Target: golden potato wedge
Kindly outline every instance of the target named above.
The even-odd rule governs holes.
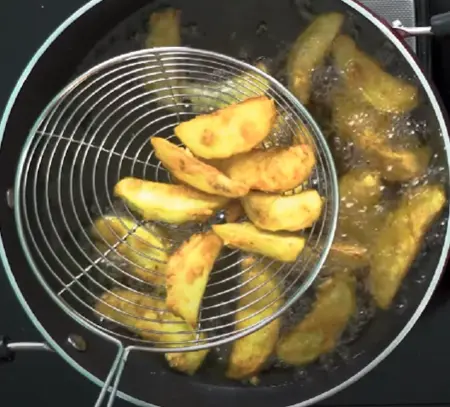
[[[323,205],[323,201],[317,191],[313,190],[308,190],[299,194],[288,196],[283,196],[267,194],[259,192],[252,192],[242,199],[242,203],[245,211],[250,220],[259,228],[270,231],[297,231],[311,227],[321,216]]]
[[[299,145],[286,148],[274,148],[266,151],[262,150],[256,150],[232,157],[223,163],[224,172],[234,181],[247,184],[253,190],[257,190],[267,192],[284,192],[295,188],[307,180],[311,174],[316,162],[315,156],[312,147],[305,145]]]
[[[105,317],[113,322],[123,325],[128,330],[134,330],[137,323],[142,316],[148,309],[148,307],[154,307],[154,298],[125,289],[116,288],[108,292],[103,293],[99,300],[95,305],[95,310],[100,313],[102,318]]]
[[[96,311],[107,317],[115,322],[125,325],[128,330],[141,336],[142,338],[151,340],[155,342],[185,342],[192,341],[196,339],[195,333],[179,318],[168,312],[161,314],[161,310],[165,310],[165,305],[164,301],[147,296],[124,289],[115,289],[110,292],[104,293],[95,306]],[[174,369],[190,375],[194,374],[202,364],[209,350],[204,351],[173,353],[166,353],[165,356],[170,366]],[[161,344],[161,346],[168,347],[173,347],[169,344]]]
[[[179,147],[165,139],[156,137],[152,137],[151,142],[157,157],[168,170],[179,180],[205,193],[233,198],[238,198],[244,196],[249,192],[249,188],[244,182],[228,178],[227,176],[212,166],[208,165],[187,153],[185,149]]]
[[[389,215],[381,229],[370,251],[371,261],[371,270],[369,280],[370,289],[375,301],[380,308],[385,309],[389,307],[401,284],[408,272],[419,250],[426,232],[447,203],[444,187],[436,185],[429,185],[414,188],[402,198],[397,208]]]
[[[242,98],[242,91],[244,90],[253,97],[262,96],[266,93],[270,86],[270,82],[265,78],[249,72],[245,72],[241,74],[233,76],[227,80],[215,83],[208,83],[206,87],[204,81],[194,86],[188,86],[185,91],[186,96],[189,97],[192,104],[192,111],[196,113],[209,113],[211,108],[216,109],[221,109],[234,103]],[[268,74],[268,68],[263,62],[259,62],[254,66],[264,72]]]
[[[245,329],[276,313],[283,305],[283,298],[279,280],[275,274],[280,265],[275,262],[249,257],[243,260],[242,265],[243,270],[252,267],[241,275],[240,299],[238,303],[238,309],[250,305],[249,308],[239,310],[235,315],[236,329]],[[233,343],[226,374],[228,378],[239,380],[250,378],[258,373],[274,351],[279,335],[281,321],[276,319],[259,330],[234,342]],[[259,315],[254,315],[257,311],[261,311]],[[266,310],[262,311],[267,306]],[[248,320],[243,320],[248,317]]]
[[[393,182],[405,182],[420,176],[426,172],[431,158],[431,152],[429,147],[420,145],[416,137],[408,135],[411,146],[405,146],[403,142],[391,140],[390,136],[395,128],[391,117],[378,113],[356,97],[353,90],[347,90],[336,93],[333,102],[333,122],[340,136],[346,140],[353,142],[365,159],[369,167],[379,171],[383,179]]]
[[[383,189],[383,185],[380,174],[379,172],[363,168],[355,168],[340,178],[339,183],[339,190],[341,203],[341,207],[349,209],[355,207],[361,208],[361,207],[377,205],[381,199]]]
[[[386,211],[384,207],[380,205],[384,186],[383,185],[380,172],[364,168],[355,168],[340,178],[339,182],[340,202],[340,206],[336,236],[341,239],[346,240],[350,240],[351,244],[355,244],[360,245],[365,248],[370,246],[380,228],[385,217]]]
[[[151,230],[144,226],[140,226],[130,219],[125,217],[109,216],[105,216],[96,220],[91,230],[91,234],[101,244],[106,243],[110,248],[121,241],[124,242],[117,245],[114,250],[127,260],[132,263],[132,273],[143,280],[149,282],[160,285],[165,284],[165,270],[168,259],[168,252],[169,248],[163,234],[162,230],[153,225]]]
[[[309,314],[290,331],[281,338],[277,345],[276,352],[279,359],[286,363],[297,366],[305,365],[313,362],[321,356],[333,350],[351,318],[356,310],[356,281],[351,275],[344,273],[337,273],[325,281],[317,290],[316,299]]]
[[[207,219],[229,202],[228,198],[206,194],[183,185],[173,185],[141,180],[136,178],[124,178],[115,185],[114,192],[115,196],[122,198],[127,204],[132,209],[139,213],[145,220],[154,220],[166,222],[172,224],[182,224],[191,221],[203,221]]]
[[[175,135],[197,156],[207,159],[227,158],[237,154],[247,152],[251,150],[266,137],[268,136],[276,118],[276,111],[274,101],[265,96],[248,99],[240,103],[229,106],[210,114],[201,115],[189,121],[182,123],[175,128]]]
[[[285,233],[274,233],[261,230],[257,228],[251,223],[243,222],[245,223],[232,223],[220,225],[213,225],[213,230],[224,241],[225,245],[237,248],[247,252],[259,254],[278,260],[285,262],[295,262],[305,246],[305,239],[298,236]]]
[[[149,19],[148,28],[148,33],[145,42],[145,48],[167,47],[171,46],[175,47],[181,45],[181,22],[181,11],[171,8],[167,8],[152,13]],[[150,92],[155,92],[155,97],[159,99],[158,103],[174,111],[180,110],[180,107],[175,106],[182,103],[182,98],[175,95],[177,93],[171,90],[182,82],[177,79],[167,79],[167,75],[163,72],[155,69],[156,63],[149,63],[149,75],[146,79],[146,89]]]
[[[356,242],[341,240],[335,240],[332,245],[325,263],[325,267],[332,270],[345,270],[352,271],[364,268],[369,266],[369,249],[366,247]]]
[[[431,149],[427,146],[425,146],[411,150],[390,146],[378,138],[376,133],[370,130],[367,130],[361,133],[357,144],[367,158],[371,166],[379,170],[385,180],[393,182],[406,182],[414,178],[420,177],[427,171],[432,155]]]
[[[414,109],[419,104],[419,95],[418,88],[412,84],[400,78],[395,77],[384,71],[376,61],[361,51],[350,37],[345,35],[341,35],[334,41],[333,48],[333,54],[337,67],[342,73],[345,80],[348,85],[360,93],[367,102],[379,111],[398,114],[404,114]]]
[[[333,42],[341,29],[345,18],[342,14],[334,12],[318,16],[296,40],[290,52],[287,65],[288,79],[288,86],[290,90],[302,103],[307,104],[310,100],[313,73],[323,62],[331,48]]]
[[[167,308],[176,315],[182,317],[191,327],[196,327],[198,320],[199,311],[205,289],[211,272],[223,246],[223,241],[214,232],[208,232],[193,236],[178,249],[169,259],[166,272],[167,294],[166,300]]]

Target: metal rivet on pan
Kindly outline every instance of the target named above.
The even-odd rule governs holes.
[[[87,349],[87,344],[84,338],[79,335],[75,334],[70,334],[67,340],[68,343],[75,349],[80,352],[85,352]]]
[[[8,189],[6,193],[6,198],[8,206],[12,209],[14,206],[14,193],[12,189]]]

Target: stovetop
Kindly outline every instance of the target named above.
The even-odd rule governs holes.
[[[450,362],[450,269],[426,311],[408,336],[388,358],[356,384],[320,405],[327,406],[388,406],[401,405],[405,406],[432,405],[450,406],[450,387],[448,383],[448,374]],[[58,355],[49,353],[24,353],[18,355],[14,363],[0,368],[0,404],[10,407],[22,406],[71,407],[92,406],[99,389],[89,382],[67,365]],[[85,0],[62,1],[58,0],[10,0],[1,2],[0,13],[2,64],[0,80],[0,106],[4,106],[17,78],[33,53],[56,27],[77,8],[84,4]],[[0,268],[0,334],[6,333],[18,341],[40,341],[40,336],[28,320],[14,296],[5,275]],[[443,74],[450,71],[450,39],[436,41],[433,45],[433,75],[446,105],[450,110],[450,74]],[[390,3],[391,7],[379,7],[378,0],[364,0],[380,11],[392,13],[401,2],[410,0],[383,0],[385,5]],[[450,10],[450,0],[429,0],[432,14]],[[129,405],[118,400],[115,405],[121,407]]]

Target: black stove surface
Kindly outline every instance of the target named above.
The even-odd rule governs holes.
[[[450,361],[450,270],[441,283],[435,296],[423,316],[397,349],[382,363],[357,383],[321,404],[325,406],[383,406],[450,405],[450,386],[448,380]],[[0,368],[0,404],[9,407],[23,406],[70,407],[92,406],[99,389],[67,365],[58,355],[49,353],[20,353],[14,363]],[[0,47],[2,54],[0,85],[0,106],[4,106],[15,83],[30,57],[52,31],[77,8],[84,4],[86,0],[3,0],[0,9]],[[28,320],[9,286],[4,273],[0,269],[0,333],[6,333],[17,341],[40,341],[40,336]],[[434,77],[446,104],[450,109],[450,74],[443,74],[450,71],[450,40],[437,40],[433,46]],[[450,10],[450,0],[430,0],[433,14]],[[124,407],[129,404],[118,400],[114,406]]]

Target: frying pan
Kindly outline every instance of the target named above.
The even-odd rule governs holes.
[[[148,15],[162,4],[138,0],[131,3],[114,0],[94,0],[78,11],[56,31],[36,54],[19,81],[9,102],[1,123],[2,143],[0,162],[2,169],[1,189],[7,198],[1,201],[2,246],[1,253],[6,271],[18,299],[44,338],[46,344],[15,344],[4,338],[2,348],[3,360],[12,359],[15,351],[23,349],[50,349],[57,352],[72,366],[100,386],[110,386],[115,369],[122,361],[115,343],[70,319],[49,297],[37,282],[23,253],[13,213],[17,198],[12,191],[19,156],[30,129],[43,109],[70,80],[91,67],[110,58],[142,47]],[[129,356],[118,387],[118,396],[139,405],[175,406],[180,404],[229,406],[256,403],[267,406],[308,405],[330,396],[364,375],[392,351],[409,331],[427,304],[438,282],[445,264],[450,241],[447,230],[448,207],[437,229],[432,230],[423,251],[427,255],[419,256],[392,308],[385,312],[379,312],[351,344],[345,354],[333,355],[327,362],[327,368],[322,364],[313,365],[304,370],[272,369],[262,375],[261,385],[254,387],[225,380],[208,367],[189,379],[170,370],[160,360],[147,353],[134,353]],[[350,0],[340,1],[329,0],[274,3],[260,0],[222,4],[197,0],[186,7],[182,2],[173,2],[172,6],[182,9],[188,31],[194,34],[189,45],[249,60],[264,56],[276,57],[286,49],[298,35],[304,21],[314,14],[335,10],[347,12],[354,18],[359,45],[379,58],[389,59],[393,70],[416,78],[422,86],[429,123],[434,131],[428,141],[436,152],[439,165],[443,168],[442,180],[448,187],[449,147],[448,134],[443,111],[433,90],[414,57],[402,42],[403,35],[426,34],[446,35],[450,31],[449,16],[435,16],[431,29],[394,31],[367,10]],[[255,30],[262,22],[267,26],[269,35],[260,37]]]

